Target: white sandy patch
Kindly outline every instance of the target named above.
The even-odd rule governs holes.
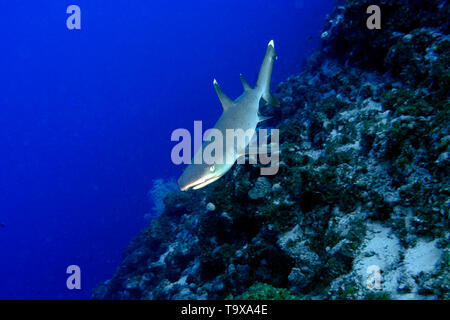
[[[407,249],[405,254],[404,265],[408,273],[414,276],[417,275],[421,272],[433,272],[436,268],[437,264],[439,263],[442,256],[442,250],[436,247],[437,240],[428,242],[424,240],[419,240],[417,244],[414,248]]]
[[[357,258],[355,259],[353,268],[361,280],[364,287],[366,285],[366,281],[371,274],[370,270],[375,266],[379,268],[383,273],[382,289],[391,292],[396,290],[398,275],[396,272],[390,272],[398,267],[400,260],[401,245],[399,240],[392,232],[390,228],[382,226],[381,224],[375,223],[367,223],[367,235],[360,252]]]

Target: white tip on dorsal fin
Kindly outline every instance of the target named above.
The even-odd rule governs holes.
[[[268,47],[273,47],[271,48],[275,49],[274,46],[274,40],[272,40],[268,43]],[[274,58],[276,60],[279,58],[275,55]]]
[[[248,83],[245,79],[242,74],[240,74],[240,78],[244,89],[245,91],[249,91],[250,90],[254,88],[250,85]]]
[[[218,82],[214,78],[213,84],[220,101],[222,105],[224,110],[227,110],[233,103],[233,102],[222,90],[218,84]]]

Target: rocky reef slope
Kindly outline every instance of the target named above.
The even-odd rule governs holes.
[[[320,49],[310,59],[303,73],[278,85],[277,94],[281,102],[280,109],[266,108],[264,114],[274,116],[268,125],[280,128],[280,171],[276,176],[260,177],[258,165],[237,165],[220,180],[199,191],[170,193],[165,199],[165,211],[134,239],[123,254],[124,260],[113,278],[97,287],[92,296],[97,299],[308,299],[450,299],[449,176],[450,153],[449,114],[450,44],[447,1],[378,1],[382,11],[382,30],[366,29],[366,9],[374,1],[349,0],[337,6],[327,19]]]

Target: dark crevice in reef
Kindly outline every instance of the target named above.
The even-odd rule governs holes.
[[[123,254],[124,259],[113,278],[99,285],[93,292],[94,299],[293,299],[316,298],[328,299],[449,298],[450,277],[449,216],[450,193],[449,174],[450,137],[449,132],[449,7],[446,1],[371,1],[349,0],[338,5],[327,19],[318,51],[310,57],[304,72],[278,85],[276,92],[282,108],[262,107],[263,114],[274,117],[266,125],[280,129],[280,170],[276,176],[260,177],[258,165],[237,165],[218,181],[198,191],[170,193],[165,199],[165,211],[133,240]],[[366,29],[366,7],[377,3],[382,9],[382,30]],[[369,265],[377,265],[382,272],[382,282],[376,290],[370,290],[366,284]]]

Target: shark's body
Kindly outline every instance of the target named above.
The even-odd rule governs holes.
[[[223,138],[226,136],[227,129],[248,131],[249,130],[255,130],[259,122],[267,119],[259,116],[259,105],[262,97],[267,103],[275,106],[279,105],[277,101],[270,93],[270,84],[273,66],[273,62],[276,58],[273,40],[268,45],[264,59],[259,72],[257,83],[255,87],[251,87],[241,75],[241,80],[245,91],[234,101],[224,94],[220,88],[216,80],[214,80],[214,86],[223,107],[223,113],[216,123],[214,128],[222,133]],[[238,158],[245,155],[245,151],[250,141],[247,139],[240,141],[238,139],[237,143],[231,146],[223,142],[223,154],[226,159],[232,159],[221,163],[210,164],[204,163],[199,164],[193,163],[187,167],[178,181],[178,185],[183,192],[191,188],[198,189],[203,187],[217,180],[225,174],[231,168]],[[205,142],[194,158],[201,157],[202,150],[212,142]]]

